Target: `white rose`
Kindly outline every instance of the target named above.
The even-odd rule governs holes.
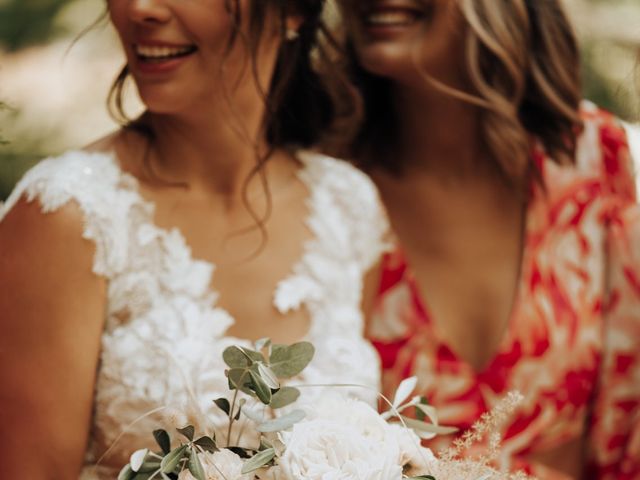
[[[223,449],[212,454],[207,452],[198,455],[204,469],[206,480],[251,480],[253,475],[249,474],[243,475],[241,472],[243,464],[242,460],[238,455],[227,449]],[[196,480],[188,470],[184,470],[179,475],[178,480]]]
[[[398,445],[399,451],[399,457],[398,461],[405,471],[406,475],[421,475],[429,472],[437,460],[432,451],[422,446],[420,438],[413,431],[398,424],[388,425],[387,442],[394,442]]]
[[[389,442],[385,441],[386,424],[374,409],[363,402],[334,397],[320,401],[307,420],[297,423],[290,432],[284,432],[279,436],[286,446],[276,468],[277,478],[284,480],[393,480],[402,478],[402,468],[398,461],[400,454],[396,440]]]

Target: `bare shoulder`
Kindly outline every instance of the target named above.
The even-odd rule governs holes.
[[[83,238],[83,214],[76,203],[70,202],[51,212],[45,213],[38,201],[20,198],[0,223],[0,347],[0,375],[3,387],[0,393],[0,422],[7,431],[11,431],[13,439],[0,450],[0,477],[17,478],[18,469],[25,468],[24,478],[75,478],[81,465],[89,430],[93,392],[105,306],[105,281],[92,272],[94,246]],[[34,457],[33,452],[42,450],[40,438],[48,438],[49,449]]]

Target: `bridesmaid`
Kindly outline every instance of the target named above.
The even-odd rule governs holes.
[[[348,142],[350,154],[378,185],[397,240],[397,248],[383,259],[368,331],[382,357],[386,388],[390,391],[407,375],[419,375],[419,389],[440,412],[442,422],[465,430],[509,391],[520,390],[526,399],[503,429],[502,467],[525,470],[545,480],[640,478],[640,297],[638,260],[640,245],[631,160],[623,130],[615,117],[580,99],[580,68],[577,44],[559,0],[496,2],[492,0],[342,0],[347,30],[346,71],[358,91],[366,117]]]

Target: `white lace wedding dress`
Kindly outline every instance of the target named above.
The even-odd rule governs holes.
[[[225,333],[234,320],[228,313],[216,305],[217,294],[210,287],[215,265],[194,259],[180,231],[162,229],[154,224],[154,206],[140,196],[136,179],[123,171],[111,155],[75,151],[42,161],[25,175],[0,211],[0,221],[21,197],[39,201],[44,212],[52,212],[71,200],[79,205],[85,218],[84,237],[96,243],[94,272],[108,279],[108,301],[94,401],[94,413],[83,478],[114,478],[114,471],[99,461],[108,448],[110,457],[125,459],[137,448],[153,445],[151,430],[160,427],[159,416],[149,413],[168,407],[183,408],[192,398],[206,414],[218,415],[212,400],[228,392],[221,352],[230,344],[248,344]],[[297,155],[303,164],[299,175],[310,191],[308,226],[315,237],[306,244],[304,254],[288,277],[279,283],[274,294],[274,306],[282,313],[305,306],[311,317],[311,328],[306,338],[316,346],[315,359],[295,383],[349,383],[378,388],[378,359],[372,347],[363,339],[363,319],[359,308],[363,274],[377,258],[383,247],[381,238],[386,227],[373,185],[360,173],[345,163],[314,153],[301,152]],[[354,388],[352,393],[372,400],[372,390]],[[302,397],[313,398],[320,388],[307,388]]]

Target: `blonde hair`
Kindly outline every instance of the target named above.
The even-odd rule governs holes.
[[[483,140],[502,173],[510,180],[515,182],[530,173],[539,177],[530,156],[532,139],[539,140],[550,156],[559,163],[573,163],[577,135],[581,126],[579,108],[581,90],[579,52],[574,34],[559,0],[458,0],[459,11],[465,23],[466,68],[472,91],[465,92],[444,84],[423,72],[424,79],[444,93],[478,106],[481,111]],[[354,135],[347,139],[343,137],[342,153],[353,156],[363,167],[381,166],[395,172],[402,167],[391,162],[397,162],[397,119],[390,100],[390,81],[371,75],[359,65],[352,46],[347,40],[343,65],[352,82],[358,87],[358,98],[353,98],[354,105],[364,105],[363,109],[353,108],[352,112],[363,111]]]

